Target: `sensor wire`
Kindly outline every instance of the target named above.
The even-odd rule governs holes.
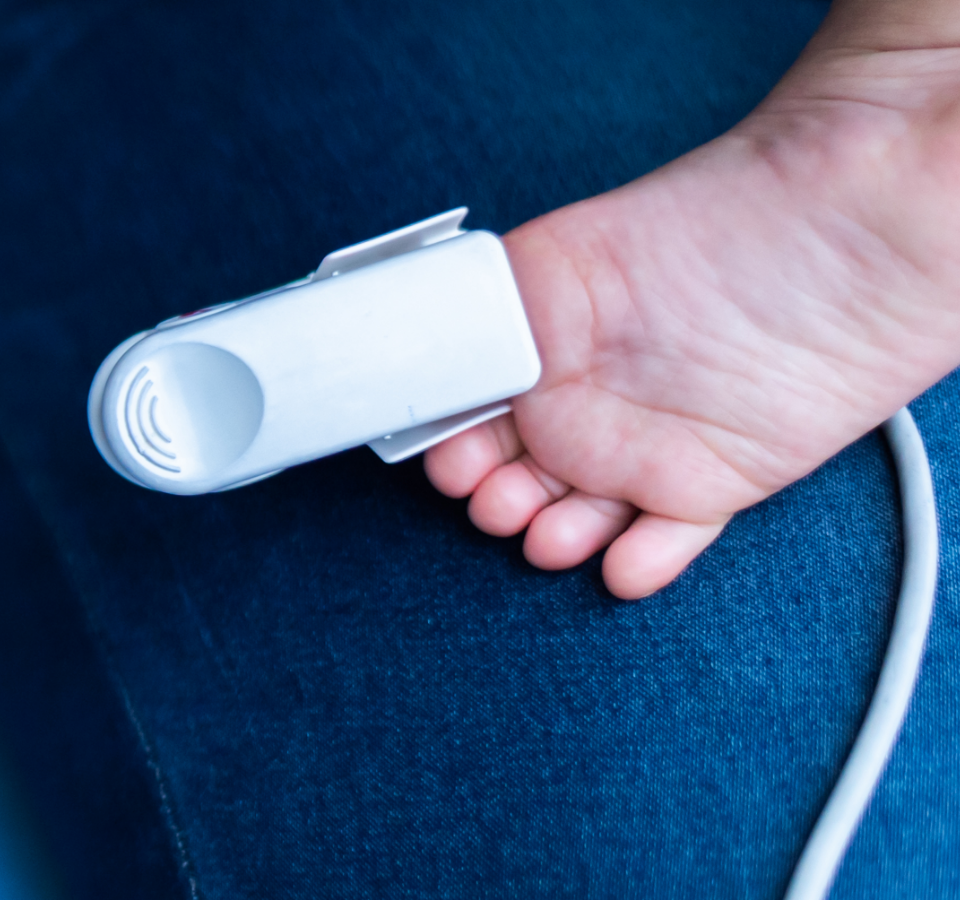
[[[851,840],[878,783],[903,723],[915,686],[930,623],[937,581],[938,535],[934,494],[929,464],[921,436],[909,411],[904,407],[882,426],[892,452],[898,474],[903,516],[903,565],[899,598],[892,632],[874,695],[857,738],[835,786],[806,843],[787,890],[784,900],[825,900]]]

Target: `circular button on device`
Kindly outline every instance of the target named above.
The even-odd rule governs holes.
[[[226,350],[200,342],[170,343],[141,358],[122,362],[113,374],[120,382],[107,388],[105,407],[114,413],[105,423],[107,437],[119,462],[137,480],[148,484],[170,480],[187,484],[214,481],[249,448],[260,428],[264,409],[263,391],[255,375],[241,359]]]

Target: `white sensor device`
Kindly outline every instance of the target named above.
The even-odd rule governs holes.
[[[89,427],[99,452],[120,475],[142,486],[174,494],[190,495],[234,488],[270,476],[290,466],[368,443],[385,462],[397,462],[476,424],[510,410],[509,398],[530,389],[540,376],[540,362],[502,241],[490,232],[460,229],[467,210],[460,208],[327,255],[312,275],[271,291],[174,318],[124,341],[104,360],[94,378],[88,400]]]

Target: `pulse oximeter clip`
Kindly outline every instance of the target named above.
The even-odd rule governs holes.
[[[254,482],[297,464],[368,443],[385,462],[397,462],[474,425],[509,411],[509,398],[532,388],[540,375],[540,362],[502,241],[493,234],[459,227],[468,210],[460,208],[327,255],[312,275],[268,292],[170,319],[121,343],[102,363],[92,383],[88,403],[89,426],[99,452],[120,475],[144,487],[184,495],[223,490]]]

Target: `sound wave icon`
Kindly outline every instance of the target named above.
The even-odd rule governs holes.
[[[164,433],[157,421],[158,396],[152,392],[155,383],[147,377],[150,369],[143,365],[133,380],[127,393],[125,405],[125,423],[129,437],[140,455],[149,462],[160,469],[174,473],[181,473],[181,468],[173,463],[177,457],[172,448],[172,439]]]

